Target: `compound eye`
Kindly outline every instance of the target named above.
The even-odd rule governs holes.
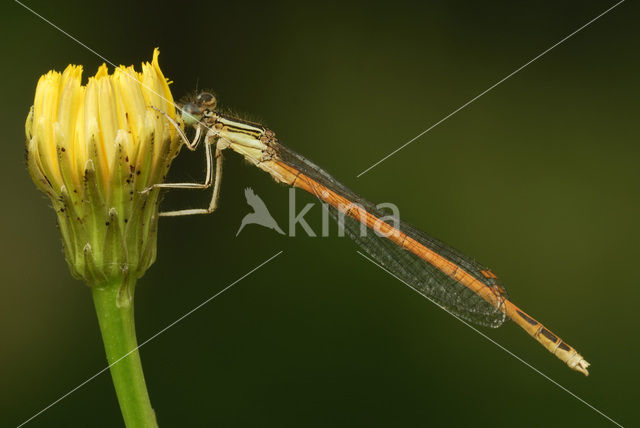
[[[197,101],[200,105],[212,108],[214,108],[216,103],[216,100],[213,94],[206,92],[202,92],[204,93],[200,93],[197,97]]]
[[[201,120],[203,115],[203,111],[197,106],[193,104],[189,103],[182,107],[182,120],[186,126],[194,126]]]

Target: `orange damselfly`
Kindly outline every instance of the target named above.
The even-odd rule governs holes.
[[[211,93],[203,92],[182,107],[182,118],[185,125],[194,127],[196,131],[194,138],[189,140],[176,122],[167,117],[175,126],[188,149],[195,150],[203,139],[207,162],[205,183],[164,183],[155,186],[166,188],[207,188],[213,185],[213,195],[208,208],[164,212],[162,216],[175,216],[210,213],[216,210],[220,188],[223,150],[229,148],[241,155],[252,164],[270,174],[275,181],[305,190],[330,206],[333,214],[340,219],[348,234],[374,259],[421,294],[436,302],[458,317],[482,326],[499,327],[508,317],[572,369],[587,375],[589,363],[572,347],[510,301],[497,276],[489,269],[442,242],[433,238],[402,221],[394,222],[393,226],[384,221],[385,213],[380,212],[373,204],[351,191],[319,167],[279,142],[272,131],[260,125],[224,114],[216,110],[216,99]],[[378,233],[360,234],[362,227],[373,229]]]

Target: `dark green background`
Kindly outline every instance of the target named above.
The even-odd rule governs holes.
[[[481,331],[625,426],[638,421],[638,332],[640,215],[638,9],[628,1],[359,179],[357,174],[615,3],[611,2],[441,2],[418,5],[403,2],[234,5],[230,2],[60,2],[27,2],[34,9],[116,64],[138,64],[161,47],[160,62],[177,99],[197,86],[214,89],[222,103],[275,129],[281,141],[318,163],[359,193],[375,201],[395,201],[406,220],[492,267],[505,282],[512,299],[575,347],[593,364],[590,378],[571,372],[510,321],[499,329]],[[242,190],[251,185],[283,227],[287,220],[287,190],[230,152],[227,158],[220,211],[210,216],[161,220],[157,262],[138,283],[136,313],[139,340],[146,339],[280,250],[283,254],[140,350],[152,401],[162,427],[191,426],[611,426],[607,420],[358,255],[348,238],[283,237],[259,226],[248,226],[237,239],[234,235],[248,208]],[[93,74],[102,60],[10,0],[2,5],[2,152],[0,173],[2,293],[0,299],[0,426],[15,426],[106,366],[89,290],[69,276],[49,200],[34,187],[24,166],[24,122],[39,76],[52,68],[62,70],[69,62],[85,65],[85,76]],[[109,375],[104,373],[38,417],[29,426],[120,426],[122,422]],[[201,154],[183,153],[172,172],[174,180],[200,179],[203,175]],[[204,205],[209,194],[174,192],[165,198],[165,209]],[[318,203],[308,221],[319,230]],[[314,202],[312,197],[298,193],[298,203]]]

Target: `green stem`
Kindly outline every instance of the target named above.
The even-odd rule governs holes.
[[[133,295],[136,280],[128,280],[124,279],[113,283],[105,287],[93,287],[93,297],[107,357],[110,367],[112,378],[125,424],[127,428],[155,428],[157,424],[146,387],[135,333]]]

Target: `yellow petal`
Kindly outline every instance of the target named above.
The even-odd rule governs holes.
[[[108,183],[109,169],[106,154],[102,140],[99,122],[99,106],[98,95],[99,89],[96,77],[91,77],[88,82],[85,91],[84,114],[84,119],[83,123],[84,127],[84,142],[87,152],[87,160],[92,160],[98,175],[104,183]]]
[[[54,125],[54,135],[57,147],[61,171],[65,181],[71,180],[75,187],[80,187],[80,175],[76,167],[76,148],[74,143],[76,126],[78,113],[82,102],[83,89],[81,83],[82,67],[71,65],[63,72],[60,81],[60,88],[58,104],[57,121]]]
[[[38,160],[42,169],[54,188],[58,190],[63,183],[58,164],[56,146],[53,133],[53,125],[56,119],[60,77],[60,73],[54,72],[50,72],[40,78],[36,91],[36,96],[34,102],[34,133],[38,150]]]
[[[98,96],[99,116],[98,120],[101,132],[101,141],[106,158],[102,160],[107,162],[109,172],[113,167],[115,152],[115,140],[118,129],[118,122],[116,113],[116,109],[113,91],[109,75],[101,78],[96,78],[98,89]]]

